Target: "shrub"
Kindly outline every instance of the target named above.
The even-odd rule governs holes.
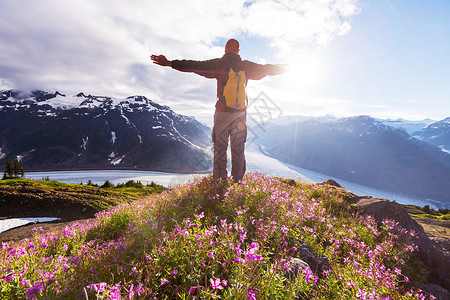
[[[106,182],[100,187],[103,188],[111,188],[115,187],[114,184],[113,184],[108,180],[104,181]]]

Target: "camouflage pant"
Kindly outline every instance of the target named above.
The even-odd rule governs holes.
[[[246,112],[224,112],[216,111],[214,117],[214,125],[212,135],[212,139],[214,146],[214,160],[213,177],[216,179],[227,177],[227,157],[228,139],[230,139],[231,149],[231,155],[232,167],[231,174],[234,180],[237,181],[241,180],[246,170],[246,164],[244,151],[247,137]]]

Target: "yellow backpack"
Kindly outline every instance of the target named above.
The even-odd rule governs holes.
[[[223,94],[225,101],[226,107],[231,108],[235,110],[242,110],[246,108],[246,94],[245,90],[246,86],[246,78],[245,71],[241,71],[235,72],[231,67],[228,74],[226,83],[224,87]]]

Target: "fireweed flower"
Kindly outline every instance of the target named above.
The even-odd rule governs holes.
[[[218,290],[216,289],[222,290],[223,288],[222,283],[220,279],[220,278],[215,279],[217,280],[213,280],[211,277],[210,282],[212,284],[210,284],[213,289],[214,290]]]
[[[107,285],[107,283],[106,282],[102,282],[98,284],[92,284],[87,287],[92,290],[93,290],[97,293],[102,293],[104,292]]]
[[[120,286],[119,284],[115,286],[110,290],[109,299],[121,299]]]
[[[27,290],[26,295],[28,298],[29,299],[34,299],[34,297],[40,293],[43,289],[43,283],[41,282],[36,282],[34,285]]]
[[[169,283],[169,281],[165,279],[163,280],[162,280],[160,285],[162,286],[168,283]]]
[[[254,254],[259,248],[258,244],[257,244],[253,242],[251,245],[249,250],[244,252],[245,258],[245,263],[247,263],[250,261],[257,261],[262,259],[262,256],[260,255],[256,255]]]
[[[356,297],[363,299],[366,299],[367,293],[367,292],[368,291],[364,290],[359,289],[356,295]]]
[[[254,290],[250,289],[246,292],[247,299],[250,300],[257,300],[256,296],[256,292]]]
[[[347,286],[350,287],[350,288],[355,286],[355,282],[352,280],[349,282],[347,282]]]
[[[311,279],[312,279],[312,282],[313,286],[317,283],[318,279],[318,277],[313,275],[312,270],[311,272],[310,268],[306,268],[305,271],[305,280],[307,284],[309,284]]]
[[[202,212],[197,216],[197,220],[199,220],[203,218],[204,218],[204,212]]]
[[[30,284],[30,280],[24,280],[20,282],[19,285],[22,286],[29,286]]]
[[[190,293],[192,293],[196,291],[196,290],[200,291],[202,289],[202,285],[201,287],[198,283],[197,286],[193,286],[187,291]]]

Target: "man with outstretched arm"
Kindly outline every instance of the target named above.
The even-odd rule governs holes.
[[[231,39],[227,41],[225,48],[225,53],[222,57],[204,61],[184,60],[169,60],[163,55],[151,55],[151,60],[156,64],[163,66],[168,66],[179,71],[188,72],[192,72],[205,77],[217,80],[217,101],[215,106],[214,123],[212,134],[212,139],[214,146],[214,156],[213,179],[226,179],[227,175],[227,157],[228,139],[230,139],[232,168],[231,174],[235,182],[241,181],[245,173],[246,167],[244,150],[247,137],[246,110],[247,106],[247,97],[245,92],[245,88],[248,80],[258,80],[263,78],[268,75],[276,75],[285,73],[286,69],[283,65],[263,64],[259,64],[246,60],[242,60],[239,54],[240,49],[238,40]]]

